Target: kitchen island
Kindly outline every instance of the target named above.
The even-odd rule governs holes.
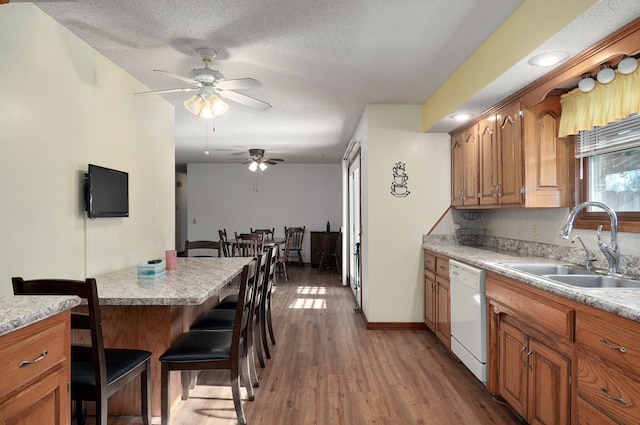
[[[218,302],[220,289],[229,284],[241,273],[243,266],[249,263],[252,258],[236,257],[192,257],[190,258],[178,258],[176,270],[167,270],[165,274],[154,279],[138,279],[137,266],[102,275],[96,276],[98,294],[102,315],[104,340],[106,347],[144,349],[152,352],[151,367],[152,395],[152,415],[160,416],[160,365],[158,358],[191,324],[199,315],[211,308]],[[112,396],[109,400],[109,415],[140,415],[139,382],[134,381]],[[173,379],[170,395],[172,400],[178,400],[180,392],[180,379]],[[74,341],[81,341],[81,337],[74,334]]]

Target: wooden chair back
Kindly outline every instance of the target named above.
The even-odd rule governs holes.
[[[198,240],[200,241],[185,241],[185,245],[184,256],[189,258],[189,250],[200,249],[211,250],[215,250],[215,255],[194,255],[200,257],[221,257],[222,251],[221,247],[221,243],[218,241]]]
[[[275,228],[267,229],[269,228],[263,229],[255,229],[251,228],[250,230],[252,234],[253,233],[263,234],[265,240],[269,240],[273,241],[274,239]]]
[[[289,231],[291,235],[290,248],[292,250],[301,250],[305,232],[306,226],[301,227],[288,227],[290,228],[285,227],[285,236]]]
[[[219,229],[218,231],[219,237],[219,241],[223,256],[225,257],[229,257],[231,256],[230,251],[230,246],[229,242],[227,238],[227,233],[226,229]]]
[[[244,257],[256,257],[262,254],[264,246],[264,239],[262,234],[250,233],[243,233],[239,234],[235,233],[236,239],[233,250],[235,256]]]

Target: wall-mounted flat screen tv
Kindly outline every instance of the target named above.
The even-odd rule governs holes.
[[[86,209],[89,218],[112,217],[129,217],[128,188],[128,173],[91,164],[89,164],[85,182],[85,187]]]

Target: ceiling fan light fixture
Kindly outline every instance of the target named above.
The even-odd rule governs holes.
[[[248,167],[250,171],[255,172],[258,168],[258,162],[256,161],[252,161]]]
[[[267,164],[263,163],[265,162],[260,162],[259,165],[260,170],[263,171],[267,169],[268,168]]]
[[[184,102],[185,109],[191,113],[206,119],[212,119],[220,116],[227,112],[228,108],[227,104],[214,94],[208,97],[206,97],[200,94],[197,94]]]

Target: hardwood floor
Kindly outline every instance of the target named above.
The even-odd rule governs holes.
[[[317,273],[316,269],[291,266],[289,283],[279,282],[273,297],[273,317],[277,345],[271,347],[272,359],[267,360],[266,368],[258,370],[260,381],[254,401],[247,401],[243,388],[244,410],[249,425],[314,424],[366,425],[370,424],[475,425],[491,424],[509,425],[522,423],[509,409],[493,398],[479,381],[437,342],[436,338],[429,331],[366,330],[362,316],[354,311],[354,302],[350,289],[342,286],[336,273],[329,272]],[[227,372],[203,372],[189,400],[181,402],[172,414],[171,425],[192,425],[237,424]],[[141,425],[141,418],[109,418],[109,425]],[[156,416],[152,423],[161,423]],[[93,424],[92,417],[86,423]],[[172,379],[179,379],[176,373]]]

